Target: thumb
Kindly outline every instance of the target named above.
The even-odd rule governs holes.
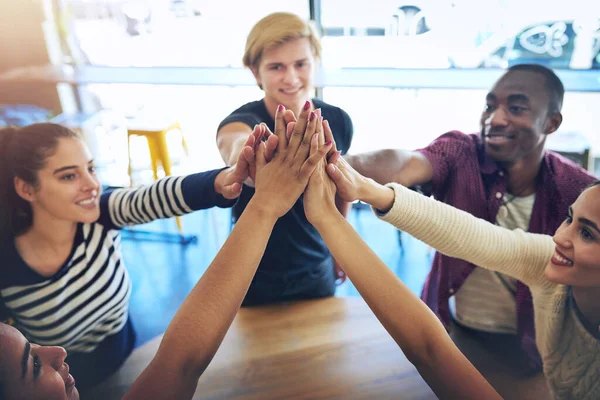
[[[252,153],[252,147],[248,146],[245,146],[240,153],[237,160],[235,168],[235,172],[238,173],[242,173],[245,171],[247,171],[249,162],[248,158],[246,156],[246,152],[248,148]]]
[[[255,156],[252,147],[246,146],[242,151],[242,155],[239,160],[238,163],[245,163],[245,166],[248,167],[253,165],[255,161]]]
[[[223,190],[222,196],[226,198],[227,199],[233,199],[238,198],[240,194],[242,189],[242,185],[238,182],[235,182],[232,184],[224,187]]]
[[[331,163],[327,165],[326,170],[326,171],[329,176],[336,184],[341,181],[343,177],[341,171],[336,167],[337,166]]]

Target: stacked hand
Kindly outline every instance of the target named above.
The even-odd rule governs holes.
[[[308,108],[302,111],[297,121],[286,122],[285,109],[281,104],[277,110],[275,118],[275,139],[268,139],[276,142],[276,150],[271,160],[269,158],[269,150],[266,143],[259,143],[254,162],[256,166],[256,193],[251,201],[264,205],[266,211],[278,218],[288,212],[293,205],[304,191],[315,168],[323,163],[333,143],[319,143],[319,130],[321,119],[315,112],[310,112]],[[249,151],[246,146],[243,152],[249,156]]]

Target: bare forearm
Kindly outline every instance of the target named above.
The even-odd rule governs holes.
[[[182,360],[186,363],[185,367],[193,369],[198,377],[210,362],[235,316],[247,291],[264,251],[273,227],[275,220],[254,208],[251,202],[242,215],[223,246],[207,270],[188,296],[175,316],[165,334],[158,353],[162,350],[172,359],[178,352]]]
[[[335,204],[337,209],[342,216],[347,217],[348,214],[351,207],[351,203],[347,202],[338,196],[336,194],[335,199]]]
[[[383,149],[344,157],[353,168],[362,175],[372,179],[376,182],[382,184],[390,182],[396,182],[406,186],[410,186],[427,182],[432,178],[433,171],[427,159],[419,153],[405,150]]]
[[[396,277],[394,273],[378,258],[352,228],[347,221],[339,216],[333,216],[321,222],[317,228],[334,256],[384,327],[419,371],[437,395],[443,398],[490,398],[496,393],[485,380],[460,352],[452,342],[442,324],[429,308]],[[461,380],[467,384],[460,384]]]
[[[447,335],[445,329],[424,303],[409,290],[383,262],[379,259],[353,229],[347,221],[339,216],[334,216],[317,227],[327,246],[353,282],[356,287],[384,326],[400,346],[408,352],[423,353],[427,347],[423,332],[433,327],[439,330],[442,334]]]
[[[243,148],[246,141],[250,132],[241,132],[239,133],[230,133],[219,135],[217,141],[217,145],[222,158],[226,165],[230,166],[236,163],[238,155]]]

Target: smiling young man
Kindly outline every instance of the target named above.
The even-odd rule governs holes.
[[[319,115],[328,121],[333,131],[337,147],[345,154],[349,149],[353,134],[352,122],[346,111],[311,97],[314,93],[313,80],[321,49],[318,37],[310,24],[295,15],[287,13],[273,13],[260,20],[252,29],[247,39],[243,63],[252,71],[258,85],[264,92],[264,98],[244,105],[235,110],[220,123],[217,133],[217,145],[224,161],[229,165],[235,162],[255,124],[265,123],[270,129],[274,130],[274,116],[279,103],[298,116],[304,110],[318,110]],[[267,304],[280,301],[331,296],[335,293],[335,280],[340,277],[335,262],[316,229],[308,222],[304,213],[303,201],[301,197],[291,210],[276,223],[263,258],[243,305]],[[233,210],[234,218],[238,218],[254,195],[253,182],[247,182]],[[347,212],[348,204],[338,200],[337,205],[344,216]]]
[[[439,200],[508,229],[520,229],[536,233],[553,234],[566,216],[568,209],[582,190],[595,179],[584,170],[562,157],[544,149],[546,137],[558,129],[562,121],[561,109],[564,91],[561,81],[551,70],[537,65],[524,64],[511,67],[496,83],[486,97],[486,106],[481,117],[481,133],[468,135],[454,130],[442,135],[425,148],[416,151],[384,150],[347,157],[348,162],[360,173],[380,183],[397,182],[405,186],[426,185],[427,191]],[[523,367],[519,372],[527,374],[540,369],[541,361],[536,348],[531,293],[523,283],[499,273],[485,270],[467,262],[437,253],[423,289],[422,298],[446,325],[453,335],[464,336],[481,341],[501,354],[511,354],[510,364]]]

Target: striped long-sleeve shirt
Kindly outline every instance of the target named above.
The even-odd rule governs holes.
[[[60,345],[71,351],[88,353],[94,351],[103,340],[122,331],[128,320],[128,302],[131,290],[131,285],[121,252],[120,228],[129,225],[144,223],[160,218],[165,218],[215,206],[224,207],[231,206],[234,202],[226,200],[214,191],[214,181],[220,169],[181,177],[166,177],[149,186],[136,189],[120,189],[102,193],[100,201],[100,217],[97,222],[89,224],[79,223],[71,253],[57,273],[49,277],[40,275],[26,264],[18,253],[13,240],[7,243],[0,243],[0,321],[9,321],[32,342],[41,345]]]

